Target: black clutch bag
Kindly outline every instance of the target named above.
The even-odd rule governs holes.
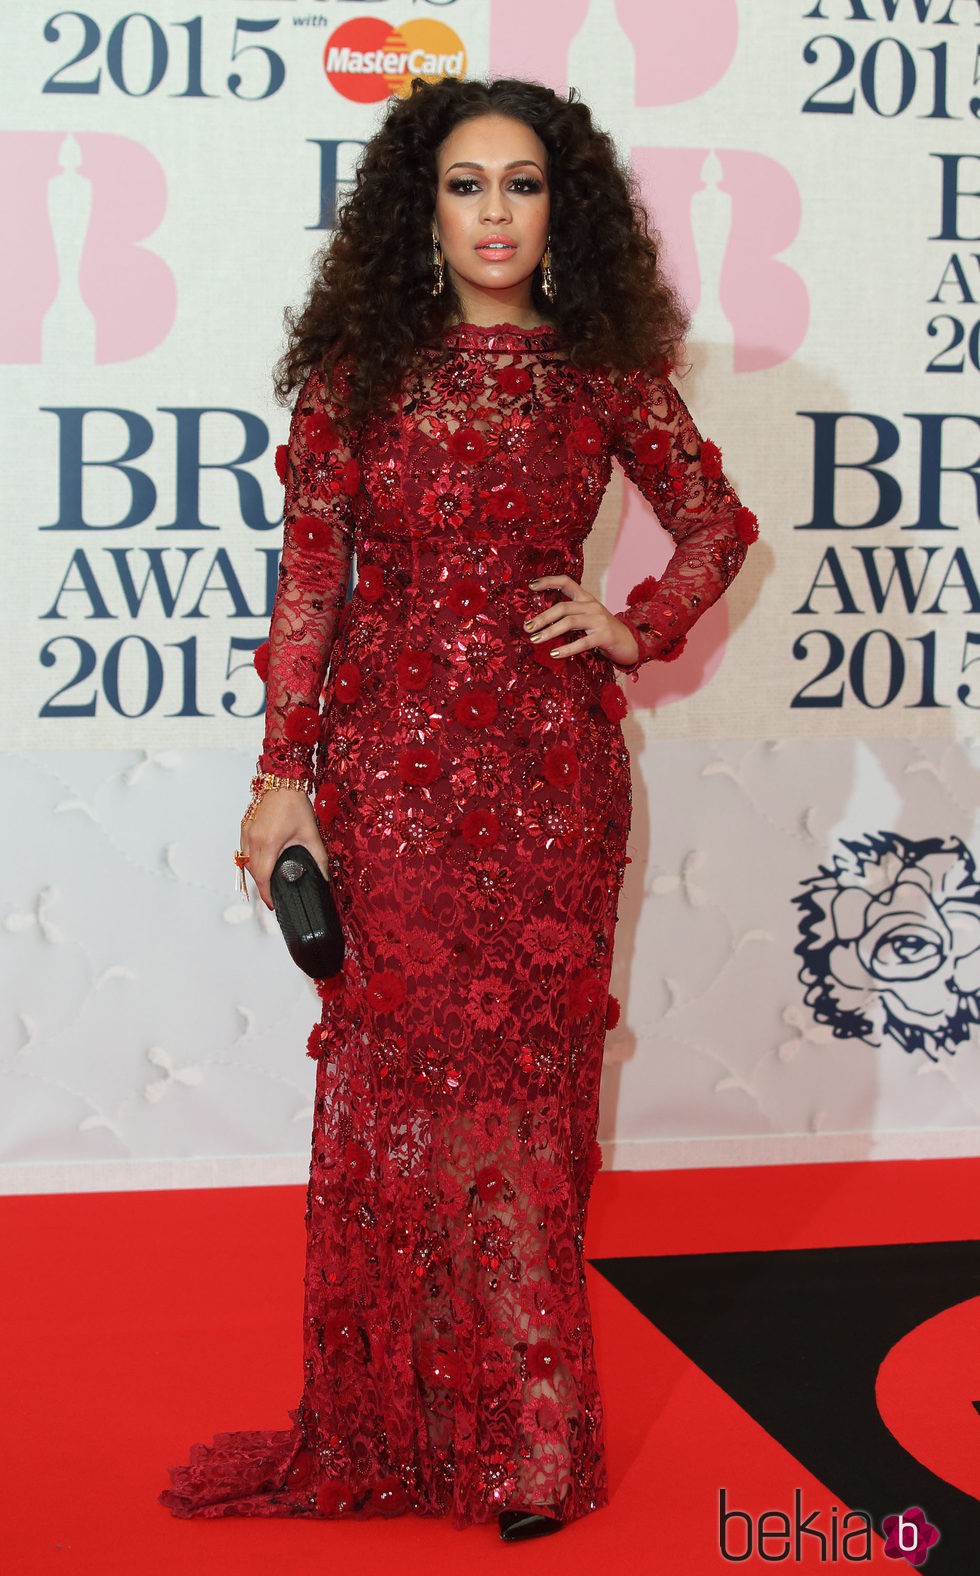
[[[333,977],[341,970],[344,953],[344,939],[331,888],[309,850],[302,845],[292,845],[283,850],[276,862],[270,881],[270,890],[277,918],[291,956],[300,969],[314,979]]]

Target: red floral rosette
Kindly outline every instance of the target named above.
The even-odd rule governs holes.
[[[340,663],[335,670],[333,692],[337,702],[348,704],[354,702],[360,697],[362,686],[362,672],[358,665],[349,659]]]
[[[523,489],[512,486],[506,486],[492,491],[486,504],[486,512],[489,518],[503,522],[508,522],[524,519],[528,512],[527,498]]]
[[[342,1153],[342,1168],[345,1175],[355,1180],[360,1180],[368,1176],[371,1170],[371,1155],[367,1148],[354,1140],[349,1140],[344,1146]]]
[[[477,429],[471,426],[464,425],[457,428],[449,437],[446,445],[448,453],[455,459],[464,463],[477,464],[486,457],[488,446],[485,436]]]
[[[489,1166],[481,1169],[475,1176],[475,1186],[478,1197],[484,1202],[491,1202],[501,1194],[505,1184],[505,1179],[503,1174],[497,1166]]]
[[[545,779],[554,787],[571,786],[579,777],[579,760],[574,750],[570,745],[558,744],[551,747],[545,752],[542,763],[542,769]]]
[[[670,435],[663,429],[652,428],[637,437],[633,444],[633,450],[636,460],[642,465],[656,469],[662,468],[667,461],[670,451]]]
[[[318,739],[320,723],[320,714],[316,708],[306,705],[296,705],[286,712],[283,730],[286,738],[292,742],[306,744],[315,743]]]
[[[495,374],[497,384],[502,391],[510,395],[519,395],[530,391],[533,385],[533,380],[530,373],[526,368],[515,365],[499,367]]]
[[[497,717],[499,706],[497,695],[491,690],[474,688],[459,694],[452,707],[452,716],[464,726],[473,731],[490,725]]]
[[[398,683],[402,688],[413,692],[422,690],[428,684],[432,674],[433,662],[431,653],[425,650],[414,650],[406,648],[400,652],[396,661],[396,674]]]
[[[315,1496],[317,1509],[322,1515],[330,1517],[352,1512],[354,1508],[354,1491],[348,1481],[331,1481],[322,1484],[317,1488]]]
[[[376,602],[383,593],[384,585],[384,575],[380,566],[372,563],[366,563],[358,569],[357,587],[362,597],[370,603]]]
[[[321,457],[337,446],[338,439],[335,425],[329,416],[324,413],[317,413],[307,417],[304,426],[304,435],[308,447],[314,455]]]
[[[359,1335],[357,1323],[350,1308],[342,1308],[328,1315],[323,1324],[323,1336],[324,1344],[334,1350],[339,1351],[352,1348],[359,1344]]]
[[[335,817],[339,801],[339,789],[336,783],[325,779],[320,785],[314,801],[314,809],[322,825],[329,826]]]
[[[474,577],[463,577],[448,587],[445,599],[449,607],[461,617],[473,617],[484,609],[488,600],[488,594],[484,585]]]
[[[618,683],[611,679],[604,684],[600,692],[600,706],[609,720],[615,722],[621,720],[628,712],[628,703]]]
[[[700,454],[700,467],[703,475],[710,480],[719,480],[722,474],[722,454],[720,448],[709,440],[703,443]]]
[[[493,810],[477,808],[467,812],[462,818],[461,833],[464,841],[472,848],[492,848],[498,840],[500,828],[499,819]]]
[[[415,786],[427,786],[437,780],[441,774],[441,769],[438,759],[433,751],[425,746],[419,745],[406,747],[400,754],[398,765],[398,774],[402,781]]]
[[[581,453],[592,456],[601,453],[603,442],[602,428],[592,417],[584,416],[573,423],[569,432],[569,439],[572,447]]]
[[[553,1342],[539,1341],[528,1345],[525,1360],[525,1369],[528,1377],[532,1379],[544,1379],[552,1377],[562,1361],[562,1352]]]
[[[734,523],[736,533],[741,541],[749,546],[758,539],[759,529],[757,516],[747,507],[741,506],[736,513]]]
[[[583,970],[573,979],[570,996],[570,1004],[573,1015],[580,1016],[592,1012],[599,1003],[602,992],[602,985],[597,975],[592,970]]]
[[[382,1012],[390,1011],[398,1007],[405,998],[405,985],[401,975],[392,970],[375,971],[368,979],[365,988],[366,998],[374,1010]]]

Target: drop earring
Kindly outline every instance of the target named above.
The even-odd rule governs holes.
[[[549,301],[554,301],[555,292],[550,260],[550,236],[541,260],[542,280],[542,289],[545,296]]]
[[[432,296],[437,296],[443,293],[444,285],[444,258],[437,236],[433,232],[433,247],[432,264],[435,276],[431,289]]]

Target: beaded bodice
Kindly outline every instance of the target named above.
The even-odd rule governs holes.
[[[504,638],[528,613],[553,603],[556,593],[535,596],[526,586],[534,575],[565,573],[580,581],[582,547],[596,516],[615,456],[651,503],[678,546],[662,578],[641,581],[618,615],[636,636],[639,657],[624,672],[677,652],[692,624],[732,581],[755,534],[755,520],[724,479],[718,447],[702,440],[679,393],[668,379],[640,371],[622,373],[574,367],[560,350],[555,329],[463,324],[445,331],[444,353],[422,352],[395,399],[355,431],[344,420],[342,375],[332,393],[318,374],[311,375],[294,410],[280,587],[275,616],[262,769],[307,773],[317,735],[320,688],[340,619],[351,556],[357,550],[358,590],[348,608],[345,653],[355,660],[358,645],[375,640],[379,621],[390,625],[392,662],[401,646],[431,648],[448,639],[464,611]]]

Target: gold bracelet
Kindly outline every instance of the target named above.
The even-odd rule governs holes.
[[[253,778],[250,786],[252,792],[263,792],[269,789],[288,788],[301,790],[307,793],[313,791],[314,784],[311,778],[297,778],[281,776],[271,773],[258,774]]]
[[[301,791],[309,795],[315,786],[312,780],[307,778],[297,779],[281,776],[271,773],[255,775],[251,783],[252,798],[243,818],[245,822],[251,821],[265,793],[270,790],[284,788]]]

